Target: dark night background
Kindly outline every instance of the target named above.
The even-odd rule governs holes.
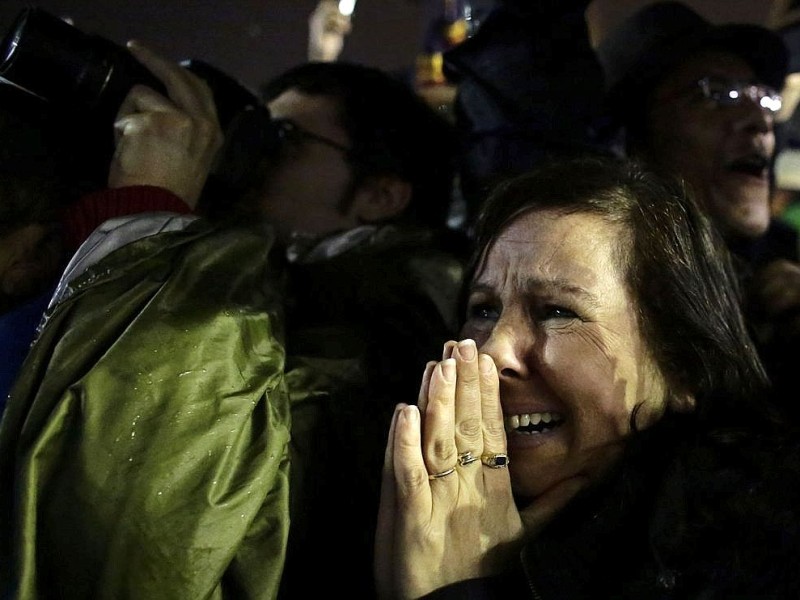
[[[17,0],[0,0],[0,31],[6,34],[20,10],[32,4],[59,16],[68,18],[82,31],[99,35],[120,44],[134,37],[173,59],[196,58],[213,64],[253,89],[276,73],[305,60],[307,47],[308,18],[316,5],[317,0],[242,0],[219,2],[204,0],[103,0],[44,0],[34,3]],[[404,70],[412,64],[421,40],[423,6],[409,0],[363,0],[358,3],[353,19],[353,32],[347,38],[342,58],[357,60],[394,71]]]
[[[185,0],[43,0],[33,3],[23,0],[0,0],[0,32],[7,32],[16,16],[24,7],[33,4],[59,16],[67,17],[84,32],[97,34],[120,44],[131,38],[137,38],[174,59],[195,58],[207,61],[235,77],[253,90],[276,73],[305,60],[307,44],[307,21],[318,0],[237,0],[233,1]],[[435,0],[359,0],[353,19],[353,32],[349,35],[341,58],[359,61],[396,72],[410,68],[421,45],[426,18]],[[741,20],[765,23],[771,9],[785,0],[690,0],[689,3],[711,20]],[[595,0],[587,13],[591,29],[598,34],[614,20],[649,0]]]

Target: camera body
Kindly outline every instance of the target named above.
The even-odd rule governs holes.
[[[86,34],[63,20],[39,8],[27,8],[20,13],[0,45],[0,77],[49,102],[68,109],[81,111],[104,117],[113,116],[129,91],[135,84],[143,84],[165,95],[166,91],[162,83],[130,54],[125,48],[97,35]],[[212,90],[223,128],[239,110],[261,104],[256,96],[236,80],[207,63],[189,58],[181,63],[186,68],[203,78]]]
[[[67,109],[90,112],[105,117],[112,116],[132,86],[139,83],[152,87],[161,93],[165,92],[163,85],[123,48],[101,37],[85,34],[65,21],[38,8],[27,8],[20,13],[0,46],[0,76],[48,102]]]
[[[108,165],[113,154],[113,120],[123,100],[134,85],[143,84],[167,96],[164,85],[123,47],[99,36],[87,34],[59,18],[39,8],[26,8],[18,16],[0,45],[0,77],[36,97],[57,112],[78,115],[76,136],[90,148],[87,158],[92,164],[98,182],[105,181]],[[212,91],[220,124],[226,135],[226,143],[217,160],[217,166],[210,175],[208,186],[217,195],[238,196],[263,155],[274,150],[277,138],[269,113],[255,94],[230,76],[202,60],[186,59],[179,64],[204,80]]]

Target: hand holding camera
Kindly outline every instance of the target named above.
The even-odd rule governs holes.
[[[175,63],[136,43],[125,48],[99,36],[85,33],[59,18],[38,8],[27,8],[21,12],[0,45],[0,77],[47,103],[55,112],[79,123],[90,170],[112,187],[135,185],[153,185],[169,189],[194,208],[200,203],[201,191],[232,200],[245,184],[264,150],[274,144],[275,133],[269,114],[255,95],[233,78],[204,61],[191,59]],[[251,144],[228,160],[220,150],[224,132],[226,137],[244,136]],[[242,144],[229,138],[230,149],[239,150]]]
[[[167,92],[167,97],[145,85],[139,84],[133,86],[121,104],[114,124],[116,149],[110,165],[108,185],[113,188],[134,185],[153,185],[167,189],[183,199],[190,207],[195,208],[223,139],[212,90],[205,81],[188,70],[162,57],[139,43],[128,43],[130,53],[162,82]]]

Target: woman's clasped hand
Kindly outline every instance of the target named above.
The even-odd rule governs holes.
[[[474,339],[466,339],[458,343],[451,341],[445,345],[442,361],[427,363],[417,406],[401,404],[395,412],[387,448],[384,478],[387,492],[382,499],[379,528],[393,543],[382,543],[376,549],[379,566],[378,577],[387,597],[392,596],[389,590],[399,583],[403,588],[400,596],[417,597],[448,583],[493,572],[488,556],[501,563],[508,558],[508,549],[516,550],[523,531],[522,521],[514,503],[508,471],[502,463],[507,454],[497,372],[492,357],[478,352]],[[392,580],[395,568],[401,576]],[[405,506],[409,511],[394,512]],[[413,554],[413,561],[403,560]]]

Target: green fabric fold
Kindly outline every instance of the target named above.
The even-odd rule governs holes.
[[[0,483],[7,492],[0,496],[0,575],[3,593],[15,589],[15,598],[109,598],[190,599],[236,597],[275,598],[281,578],[289,525],[289,468],[290,406],[283,374],[285,355],[281,327],[282,275],[270,265],[271,236],[252,230],[216,230],[200,222],[183,231],[154,235],[119,249],[86,272],[73,286],[75,292],[54,310],[28,358],[0,426]]]

